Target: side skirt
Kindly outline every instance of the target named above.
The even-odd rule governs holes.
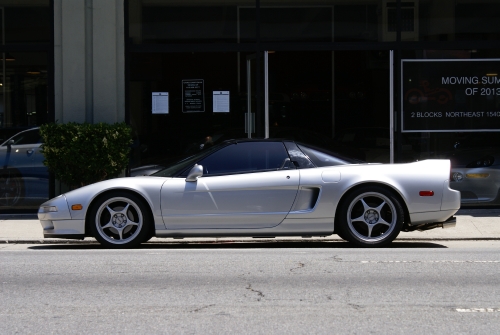
[[[212,237],[263,237],[286,236],[328,236],[333,234],[334,228],[334,218],[324,218],[320,219],[284,219],[281,224],[271,228],[251,229],[209,229],[205,228],[195,229],[156,230],[156,237]]]

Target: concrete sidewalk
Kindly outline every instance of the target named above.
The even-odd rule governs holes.
[[[473,240],[484,239],[482,240],[495,239],[500,240],[500,209],[462,209],[457,212],[457,227],[445,229],[439,228],[422,232],[418,231],[412,232],[403,232],[398,236],[397,240]],[[0,243],[66,243],[70,242],[79,243],[95,242],[94,238],[87,238],[83,241],[59,239],[44,239],[42,229],[36,215],[14,215],[0,214]],[[227,239],[214,238],[192,238],[180,240],[169,238],[154,238],[149,242],[162,242],[164,243],[179,242],[223,241]],[[226,238],[232,241],[261,241],[270,239],[238,238]],[[313,240],[340,240],[339,236],[334,235],[322,238],[318,238],[314,237]],[[305,240],[299,237],[289,237],[272,239],[273,241],[282,240]]]

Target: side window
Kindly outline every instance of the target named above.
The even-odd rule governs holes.
[[[14,141],[14,145],[15,145],[36,144],[41,142],[40,131],[37,129],[29,131],[23,132],[17,135],[12,138]]]
[[[276,170],[281,167],[288,156],[283,143],[279,142],[240,142],[228,146],[203,159],[199,162],[203,167],[205,175],[228,174]]]

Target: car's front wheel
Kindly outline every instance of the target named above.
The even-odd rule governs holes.
[[[136,195],[122,192],[114,192],[103,195],[96,200],[89,213],[90,227],[94,237],[103,245],[107,247],[122,248],[134,247],[147,240],[150,235],[152,227],[151,220],[148,208],[144,201]]]
[[[340,236],[353,243],[359,246],[368,247],[379,247],[387,245],[395,239],[402,229],[404,218],[404,212],[401,203],[392,191],[382,187],[375,186],[361,188],[349,194],[341,206],[340,219]]]
[[[10,170],[0,172],[0,207],[6,206],[10,207],[18,205],[24,196],[24,187],[22,177],[18,174]]]

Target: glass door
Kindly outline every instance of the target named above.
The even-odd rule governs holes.
[[[263,58],[267,59],[268,69],[265,73],[264,86],[268,95],[266,105],[270,137],[287,138],[326,148],[332,151],[369,162],[390,162],[390,132],[389,51],[352,51],[267,51]],[[411,147],[407,144],[405,154],[412,155]]]
[[[256,92],[256,84],[255,75],[252,75],[252,71],[256,66],[256,54],[251,54],[246,57],[246,74],[247,80],[246,84],[247,88],[246,95],[247,97],[246,102],[245,125],[245,132],[248,138],[252,138],[252,133],[255,133],[255,126]]]
[[[269,113],[268,62],[268,51],[264,51],[263,53],[259,54],[256,53],[246,56],[246,74],[247,80],[246,84],[247,90],[247,112],[245,115],[245,132],[249,138],[252,138],[252,133],[256,134],[256,126],[263,125],[263,131],[260,132],[264,138],[269,138]],[[262,115],[264,117],[258,117]],[[256,125],[256,119],[258,123]]]

